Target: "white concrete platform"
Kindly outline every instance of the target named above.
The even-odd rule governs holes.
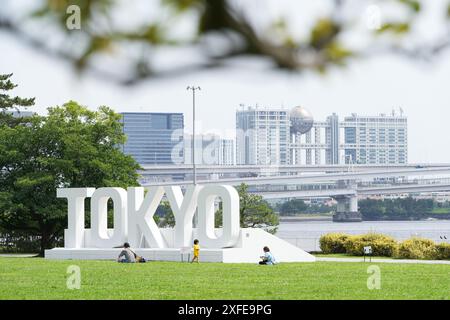
[[[313,262],[317,259],[312,255],[289,243],[260,229],[252,228],[241,229],[238,245],[232,248],[217,249],[203,248],[200,242],[200,262],[246,263],[258,263],[263,252],[262,248],[267,245],[278,262]],[[57,248],[45,251],[45,259],[51,259],[95,260],[115,260],[121,250],[120,248]],[[176,248],[132,248],[137,254],[151,261],[181,261],[181,250]],[[183,258],[185,262],[189,255],[184,254]],[[170,236],[170,231],[165,233]]]

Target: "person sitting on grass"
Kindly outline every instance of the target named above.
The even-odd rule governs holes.
[[[266,245],[263,249],[264,253],[264,256],[260,256],[260,258],[263,260],[258,263],[261,265],[272,265],[276,264],[276,261],[274,257],[270,251],[270,250]]]
[[[135,255],[133,251],[130,248],[130,246],[128,242],[125,242],[123,246],[123,250],[120,253],[118,257],[118,262],[127,263],[135,263],[136,261]]]
[[[199,240],[197,239],[194,240],[193,251],[193,258],[191,262],[192,264],[195,260],[198,264],[199,262],[199,249],[200,251]]]

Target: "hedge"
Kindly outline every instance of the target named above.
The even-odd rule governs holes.
[[[397,247],[397,243],[394,238],[385,235],[373,233],[366,234],[353,236],[348,237],[344,244],[345,252],[352,255],[360,256],[364,255],[364,247],[368,246],[372,246],[372,255],[377,256],[382,256],[391,257],[396,254]]]
[[[406,240],[399,244],[399,247],[397,257],[405,259],[429,259],[433,260],[438,258],[438,253],[437,246],[432,240],[420,238],[412,238],[407,240]]]
[[[324,254],[341,253],[345,253],[350,255],[361,256],[364,254],[363,249],[366,246],[372,246],[372,255],[408,259],[426,259],[439,260],[450,259],[450,243],[443,243],[437,244],[431,240],[419,238],[412,238],[399,243],[392,237],[381,234],[371,233],[360,235],[350,235],[343,233],[329,233],[322,236],[319,241],[321,250]]]
[[[439,260],[450,259],[450,243],[442,243],[437,245],[436,244],[437,254],[437,259]]]
[[[320,247],[323,253],[345,253],[346,251],[344,244],[347,239],[349,235],[341,233],[330,233],[325,235],[324,235],[320,238],[319,243],[320,241]]]

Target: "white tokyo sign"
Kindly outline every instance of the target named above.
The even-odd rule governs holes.
[[[146,194],[143,187],[133,187],[126,190],[122,188],[63,188],[57,190],[57,198],[67,198],[68,204],[68,228],[65,233],[65,248],[110,248],[128,242],[135,248],[145,247],[150,248],[168,248],[169,246],[165,240],[153,217],[165,193],[175,217],[174,238],[172,247],[179,248],[191,245],[193,233],[193,219],[196,209],[198,209],[197,237],[205,248],[225,248],[235,246],[239,239],[240,229],[239,204],[239,195],[233,187],[221,185],[207,186],[188,186],[184,196],[179,186],[158,187],[150,188]],[[220,198],[222,202],[223,224],[221,235],[217,236],[215,230],[215,198]],[[91,197],[91,229],[85,229],[85,211],[84,204],[87,197]],[[109,199],[113,200],[114,216],[114,227],[111,231],[107,226],[107,204]]]

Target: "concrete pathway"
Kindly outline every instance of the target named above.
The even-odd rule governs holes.
[[[393,263],[416,264],[441,264],[450,265],[450,261],[448,260],[421,260],[399,259],[392,259],[374,258],[371,262],[374,263]],[[316,257],[316,261],[335,262],[364,262],[364,258],[344,258],[324,257]],[[367,257],[365,262],[370,262],[369,259]]]
[[[38,254],[0,254],[0,258],[4,257],[7,258],[24,258],[33,257],[37,255]]]

